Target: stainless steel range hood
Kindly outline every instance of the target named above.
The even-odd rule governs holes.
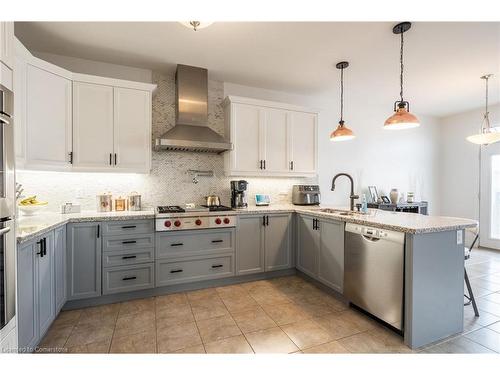
[[[232,149],[231,143],[217,133],[208,127],[208,71],[206,69],[184,65],[177,65],[175,80],[176,80],[176,125],[156,140],[156,150],[190,151],[199,152],[220,153]]]

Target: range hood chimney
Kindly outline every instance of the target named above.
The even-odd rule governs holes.
[[[186,151],[215,153],[220,153],[231,149],[232,145],[220,135],[208,127],[208,72],[207,69],[178,64],[175,77],[176,89],[176,125],[156,140],[156,150]]]

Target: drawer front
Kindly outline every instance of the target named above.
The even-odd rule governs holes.
[[[107,267],[120,266],[130,264],[137,264],[141,263],[154,262],[154,248],[149,248],[145,249],[123,250],[121,251],[103,252],[103,267]]]
[[[229,229],[213,230],[201,231],[203,230],[176,233],[168,232],[160,232],[156,234],[156,255],[157,259],[174,258],[189,256],[205,255],[212,254],[234,252],[234,229]]]
[[[104,221],[102,224],[102,228],[103,236],[117,235],[138,234],[148,234],[154,232],[154,220],[147,219],[149,220],[138,220],[116,221]]]
[[[121,267],[116,267],[103,270],[103,294],[111,294],[130,291],[152,288],[154,287],[154,263],[147,264]]]
[[[156,287],[161,286],[211,279],[226,277],[234,275],[234,257],[232,254],[217,256],[206,258],[197,258],[174,261],[161,260],[156,262],[157,272]]]
[[[125,235],[109,237],[104,237],[103,242],[103,251],[120,251],[133,249],[146,248],[154,248],[154,234],[150,234],[138,235],[132,234],[134,235]]]

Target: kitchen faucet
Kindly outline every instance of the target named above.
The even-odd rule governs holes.
[[[341,176],[345,176],[349,179],[351,184],[350,199],[350,210],[354,212],[354,200],[359,198],[359,196],[354,194],[354,183],[353,179],[349,174],[345,173],[338,173],[333,177],[331,191],[335,191],[335,182],[337,178]]]

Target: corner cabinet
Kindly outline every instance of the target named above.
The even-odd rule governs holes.
[[[250,175],[255,176],[312,177],[317,175],[317,143],[318,111],[301,107],[275,102],[271,102],[239,97],[229,96],[224,100],[225,116],[225,134],[229,136],[230,141],[233,145],[233,149],[225,153],[225,173],[230,176]]]
[[[15,137],[17,169],[26,169],[68,171],[149,173],[151,166],[151,153],[152,93],[157,85],[74,73],[35,57],[14,37],[15,62],[14,79],[16,131]]]
[[[344,267],[344,223],[339,221],[314,217],[309,215],[297,214],[297,269],[337,291],[342,293],[343,289]]]

